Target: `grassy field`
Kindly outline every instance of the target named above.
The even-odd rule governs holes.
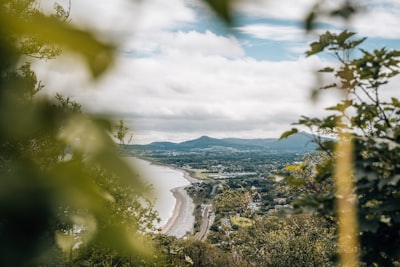
[[[205,173],[209,171],[206,169],[184,169],[188,172],[189,172],[192,177],[195,178],[202,180],[204,180],[208,179],[208,173]]]
[[[244,217],[234,216],[230,216],[230,218],[232,225],[236,225],[242,227],[248,227],[253,225],[253,221],[249,219]]]

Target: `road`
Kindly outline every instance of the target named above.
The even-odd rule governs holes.
[[[195,238],[199,240],[204,240],[206,239],[209,228],[212,224],[214,220],[214,217],[212,213],[211,205],[202,205],[203,209],[202,220],[199,232],[196,233]]]

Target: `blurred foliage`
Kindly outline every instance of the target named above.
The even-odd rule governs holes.
[[[119,120],[117,124],[115,125],[115,129],[116,131],[113,136],[118,140],[121,149],[122,149],[128,144],[132,141],[133,135],[131,133],[127,141],[127,135],[129,131],[129,128],[128,128],[123,120]]]
[[[338,88],[346,92],[346,98],[334,106],[326,108],[333,114],[322,118],[311,118],[303,116],[297,124],[305,126],[318,135],[325,135],[338,136],[344,125],[351,136],[354,147],[353,156],[354,160],[353,164],[354,168],[352,177],[355,187],[352,197],[358,207],[357,218],[358,216],[361,261],[368,266],[392,266],[399,264],[400,242],[400,187],[399,178],[400,168],[398,156],[400,152],[400,101],[396,98],[381,100],[381,92],[390,81],[400,73],[400,51],[383,48],[369,52],[360,48],[361,57],[353,58],[352,51],[360,45],[366,38],[354,39],[354,33],[345,31],[338,34],[327,32],[320,36],[320,40],[312,43],[308,55],[326,52],[333,54],[341,64],[337,67],[324,67],[320,72],[326,75],[332,75],[335,82],[326,86],[322,86],[319,90]],[[309,180],[328,185],[332,183],[336,165],[335,160],[342,151],[335,151],[335,141],[317,139],[313,140],[319,144],[319,150],[327,155],[318,165],[308,166],[314,170],[306,175]],[[335,195],[335,187],[326,187],[323,193],[316,191],[311,191],[296,202],[299,207],[305,208],[317,211],[331,218],[337,214],[334,200],[341,197]],[[308,179],[304,184],[309,184]]]
[[[112,64],[114,50],[112,44],[106,44],[95,39],[90,32],[81,30],[65,22],[70,12],[63,11],[61,5],[56,5],[56,15],[47,16],[40,11],[39,6],[39,2],[34,0],[2,0],[0,10],[1,15],[0,19],[1,31],[1,53],[4,67],[9,67],[17,62],[17,59],[22,55],[38,58],[47,59],[53,58],[60,54],[62,47],[80,54],[86,61],[89,69],[94,77],[101,75]]]
[[[58,94],[53,100],[37,95],[44,86],[37,78],[28,61],[31,57],[42,59],[51,59],[59,55],[62,49],[69,49],[85,58],[94,78],[100,75],[112,64],[113,54],[112,46],[96,40],[91,34],[66,23],[69,13],[57,4],[55,15],[45,15],[39,9],[39,2],[34,0],[1,0],[0,8],[0,120],[0,266],[34,266],[38,264],[53,266],[62,266],[73,261],[78,247],[80,252],[96,247],[124,255],[148,255],[152,249],[146,245],[144,234],[154,229],[153,221],[157,220],[157,215],[152,209],[152,203],[147,202],[146,189],[127,163],[120,158],[115,144],[112,140],[112,123],[106,119],[81,113],[80,105]]]
[[[233,14],[232,4],[235,2],[231,0],[203,0],[211,9],[215,11],[215,13],[229,25],[233,22]]]

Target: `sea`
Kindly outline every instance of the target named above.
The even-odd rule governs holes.
[[[154,207],[158,212],[161,220],[157,227],[163,227],[172,215],[176,204],[176,200],[170,190],[177,187],[186,186],[190,184],[189,181],[184,178],[183,172],[166,166],[152,164],[151,162],[135,157],[126,157],[128,161],[147,185],[152,185],[153,189]]]

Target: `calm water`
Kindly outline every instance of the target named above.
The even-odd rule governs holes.
[[[128,161],[132,164],[140,174],[140,175],[148,184],[152,184],[155,192],[154,195],[156,199],[155,208],[159,213],[161,220],[160,224],[157,226],[164,226],[172,215],[175,206],[176,200],[170,190],[174,188],[189,185],[189,183],[184,177],[183,173],[168,167],[157,165],[151,164],[150,162],[140,159],[132,157],[127,157]]]

